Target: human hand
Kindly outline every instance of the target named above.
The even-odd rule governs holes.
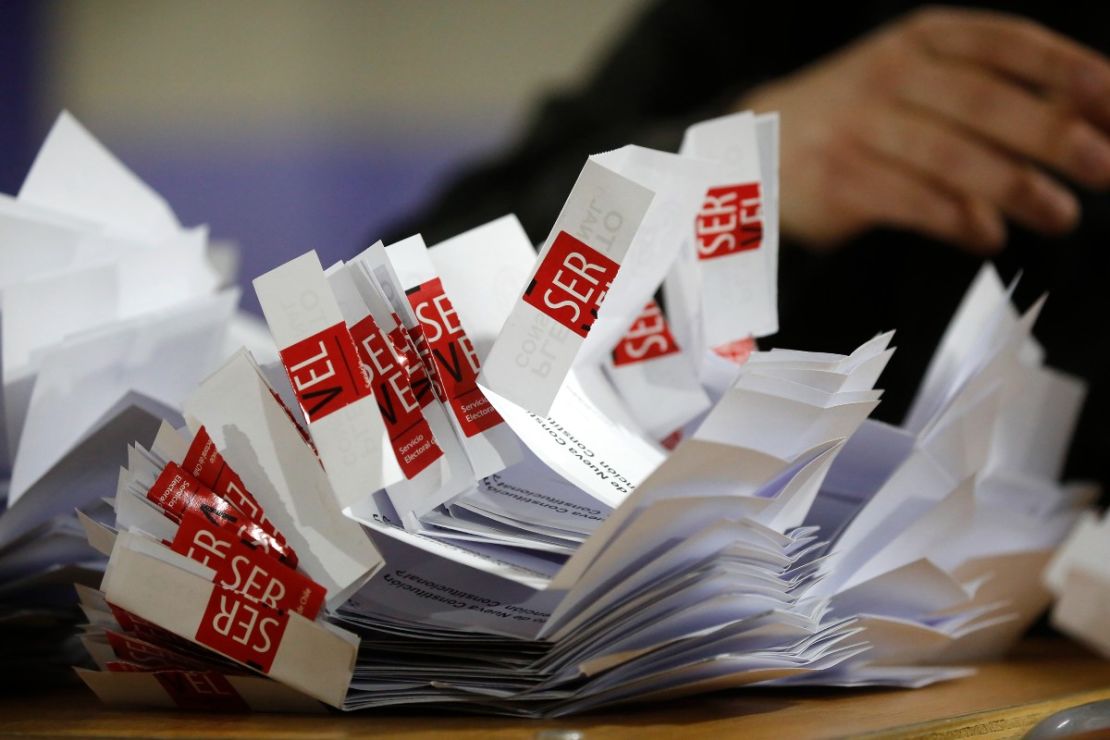
[[[1081,185],[1102,189],[1110,184],[1110,63],[1100,54],[1024,18],[994,12],[930,7],[895,21],[797,73],[755,89],[737,107],[781,112],[782,232],[815,249],[829,249],[873,227],[887,226],[917,231],[980,253],[998,251],[1006,241],[1006,218],[1045,234],[1061,234],[1073,228],[1079,217],[1079,201],[1048,170]]]

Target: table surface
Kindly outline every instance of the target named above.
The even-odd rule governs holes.
[[[109,710],[99,705],[92,693],[79,687],[35,695],[0,697],[0,737],[264,737],[268,738],[351,737],[503,739],[561,737],[550,730],[576,730],[587,740],[623,737],[649,738],[802,737],[833,737],[874,733],[894,737],[1017,737],[1046,715],[1070,706],[1110,697],[1110,663],[1061,638],[1028,639],[1005,661],[981,666],[976,676],[918,690],[742,690],[640,707],[628,707],[557,720],[541,721],[380,711],[322,716],[205,714],[167,711]]]

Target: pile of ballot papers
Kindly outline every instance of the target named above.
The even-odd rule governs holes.
[[[428,248],[418,235],[324,268],[312,251],[254,280],[278,353],[275,362],[239,350],[183,398],[183,418],[140,430],[107,457],[123,456],[107,518],[81,514],[90,544],[110,557],[99,589],[78,589],[88,620],[81,637],[98,668],[78,673],[109,704],[269,710],[348,709],[406,705],[534,717],[744,686],[919,686],[967,674],[965,663],[1001,654],[1049,603],[1039,573],[1095,495],[1091,488],[1056,482],[1084,391],[1080,383],[1047,368],[1030,332],[1041,304],[1019,315],[993,268],[983,267],[944,337],[903,427],[868,420],[882,393],[874,387],[892,352],[892,333],[880,334],[847,355],[755,348],[755,339],[777,331],[777,118],[740,113],[693,126],[677,155],[630,146],[589,158],[538,255],[512,215]],[[662,285],[667,311],[654,300]]]
[[[263,348],[245,316],[234,317],[237,291],[220,291],[221,275],[210,265],[206,230],[182,228],[165,202],[124,168],[69,115],[59,117],[16,197],[0,196],[0,616],[0,663],[5,677],[23,684],[62,668],[66,673],[83,652],[73,635],[77,612],[71,583],[99,584],[105,558],[89,547],[73,513],[79,506],[91,517],[112,520],[112,511],[101,499],[112,495],[128,440],[155,432],[161,419],[179,419],[180,403],[202,378],[244,341]]]

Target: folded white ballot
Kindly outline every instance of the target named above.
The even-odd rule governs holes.
[[[1048,573],[1050,587],[1065,594],[1056,618],[1066,628],[1090,632],[1105,584],[1091,519],[1083,519],[1092,491],[1056,482],[1083,397],[1082,384],[1047,367],[1030,333],[1042,303],[1019,315],[992,267],[983,267],[939,348],[905,426],[868,420],[882,396],[875,384],[894,351],[892,331],[874,336],[847,355],[781,349],[759,352],[753,339],[777,330],[777,117],[745,113],[692,126],[678,155],[628,146],[589,159],[537,257],[515,218],[505,217],[428,249],[418,235],[388,246],[380,243],[325,271],[311,252],[254,282],[283,363],[270,376],[243,350],[206,378],[184,402],[187,431],[173,421],[132,437],[106,513],[81,517],[90,541],[111,556],[100,595],[87,591],[85,643],[100,670],[80,675],[108,703],[268,710],[288,691],[290,707],[316,700],[345,710],[404,705],[536,717],[742,686],[922,686],[968,674],[965,663],[1001,654],[1049,604],[1039,575],[1077,520],[1084,525]],[[666,312],[653,298],[664,284]],[[58,544],[74,533],[50,532]]]

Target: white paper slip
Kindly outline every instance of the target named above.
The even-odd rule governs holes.
[[[488,356],[478,381],[499,395],[540,416],[547,415],[566,376],[587,339],[591,327],[598,318],[606,294],[653,198],[652,192],[589,159],[585,165],[541,251],[539,261]]]
[[[706,191],[702,207],[696,217],[693,237],[697,268],[700,275],[701,316],[706,347],[713,348],[752,336],[764,336],[778,331],[777,302],[777,231],[764,228],[768,217],[778,216],[764,211],[765,196],[760,164],[761,156],[755,117],[748,111],[697,124],[687,130],[680,150],[682,154],[725,162],[733,167],[726,180],[716,183]]]
[[[67,112],[63,112],[56,121],[24,182],[19,194],[19,200],[93,222],[102,223],[121,234],[142,239],[157,239],[174,234],[181,226],[164,200],[128,170],[97,141]]]
[[[310,432],[341,506],[345,507],[371,496],[374,492],[403,478],[382,419],[376,407],[369,382],[358,358],[356,348],[315,253],[309,252],[254,280],[255,289]]]
[[[514,436],[477,384],[480,365],[476,349],[466,333],[458,313],[438,276],[422,239],[416,235],[390,246],[385,251],[395,270],[423,340],[418,345],[421,355],[450,418],[476,478],[482,478],[519,461],[519,446]]]
[[[531,243],[516,217],[509,215],[429,247],[429,255],[458,316],[467,337],[472,341],[480,362],[484,362],[492,345],[519,297],[519,287],[526,280],[536,262],[536,254]]]

